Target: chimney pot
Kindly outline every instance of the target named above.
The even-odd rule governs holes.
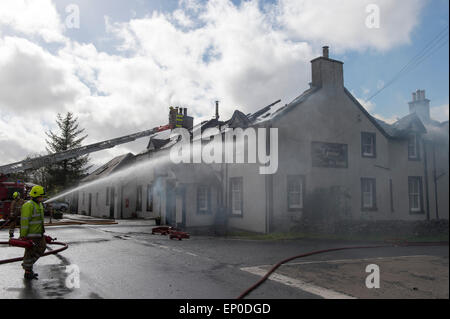
[[[216,112],[215,116],[218,121],[219,117],[219,101],[215,101],[216,105]]]
[[[329,48],[328,46],[324,46],[323,49],[323,57],[328,58],[329,58]]]

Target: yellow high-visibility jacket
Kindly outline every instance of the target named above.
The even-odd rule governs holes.
[[[44,208],[42,203],[37,203],[32,200],[30,200],[22,205],[21,212],[21,218],[20,237],[31,237],[29,238],[38,237],[42,237],[44,231]]]

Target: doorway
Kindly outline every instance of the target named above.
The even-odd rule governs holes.
[[[91,216],[92,212],[92,193],[89,193],[88,204],[89,205],[88,208],[88,216]]]
[[[168,181],[166,184],[166,224],[168,225],[175,226],[176,222],[176,196],[174,183]]]
[[[115,191],[114,187],[111,187],[110,192],[110,218],[113,219],[114,219],[115,197]]]

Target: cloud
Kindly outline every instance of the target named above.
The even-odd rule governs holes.
[[[39,46],[25,39],[14,37],[6,37],[0,40],[0,107],[16,112],[38,112],[44,109],[51,109],[57,111],[61,111],[71,106],[79,95],[86,94],[85,88],[79,80],[72,72],[69,65],[57,57],[44,50]]]
[[[394,115],[390,117],[385,117],[379,114],[373,114],[374,117],[385,122],[389,124],[393,124],[394,123],[399,119],[402,117],[395,115]]]
[[[444,122],[449,120],[449,105],[448,103],[443,105],[435,107],[431,107],[430,112],[430,117],[434,119],[441,122]]]
[[[371,101],[367,101],[364,99],[356,97],[353,91],[352,90],[352,94],[357,100],[366,110],[366,111],[370,113],[371,112],[375,109],[376,104],[375,103]]]
[[[5,26],[17,31],[25,35],[37,35],[47,42],[65,42],[66,40],[62,33],[64,28],[56,9],[51,0],[16,0],[12,1],[0,1],[0,27]]]
[[[318,44],[327,43],[337,50],[345,51],[350,49],[360,51],[368,49],[373,49],[384,51],[409,42],[411,32],[418,22],[419,13],[427,1],[415,0],[400,0],[396,1],[384,0],[348,0],[344,1],[326,0],[280,0],[277,4],[276,9],[278,13],[276,19],[280,26],[286,29],[292,37]],[[366,27],[366,21],[371,12],[366,11],[367,5],[375,5],[379,8],[380,28],[370,28]]]

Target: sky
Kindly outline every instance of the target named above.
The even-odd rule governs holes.
[[[431,102],[431,116],[438,121],[447,121],[449,116],[449,70],[448,21],[449,4],[447,0],[303,0],[246,1],[214,0],[209,1],[189,0],[0,0],[0,165],[20,161],[28,155],[46,153],[46,131],[58,132],[55,121],[57,113],[73,112],[88,135],[84,143],[89,144],[167,124],[169,105],[187,107],[195,122],[211,118],[215,114],[214,101],[219,100],[221,119],[228,119],[236,108],[246,113],[255,111],[279,99],[288,103],[308,88],[311,77],[310,60],[322,54],[322,45],[330,46],[330,57],[344,62],[344,79],[346,88],[375,116],[390,123],[407,114],[412,92],[423,88]],[[146,148],[148,138],[92,154],[91,162],[97,167],[116,156],[129,152],[138,153]],[[422,51],[426,57],[398,77],[399,72]],[[397,79],[370,100],[366,100],[393,79]]]

